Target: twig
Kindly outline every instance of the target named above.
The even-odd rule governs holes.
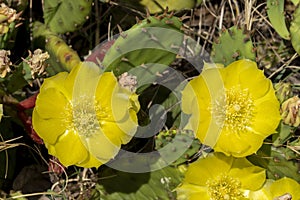
[[[270,79],[271,78],[276,74],[288,66],[292,61],[298,57],[298,55],[296,52],[292,57],[291,59],[286,62],[279,68],[268,77]]]

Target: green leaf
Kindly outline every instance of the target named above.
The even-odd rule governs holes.
[[[185,163],[190,160],[192,156],[196,154],[199,150],[201,146],[201,144],[199,140],[195,138],[193,133],[192,131],[178,130],[172,130],[168,131],[163,131],[158,134],[155,138],[155,145],[157,150],[158,150],[164,147],[165,148],[169,148],[164,151],[170,154],[174,154],[177,150],[178,149],[186,149],[186,150],[177,160],[172,163],[172,166],[177,166],[182,164]],[[172,145],[168,145],[173,141],[174,137],[177,137],[178,142],[177,142],[175,147]],[[172,157],[172,155],[169,156]]]
[[[273,144],[275,147],[283,145],[283,144],[289,140],[289,138],[293,136],[295,129],[296,128],[287,125],[283,123],[281,123],[278,129],[278,133],[277,134],[273,134],[272,138],[273,142]]]
[[[28,84],[26,80],[24,79],[23,68],[22,66],[18,66],[13,73],[9,76],[8,77],[6,81],[8,93],[12,93],[18,90],[19,89],[23,88],[24,86]]]
[[[294,14],[294,18],[292,22],[291,23],[290,29],[291,37],[291,42],[293,47],[298,54],[300,54],[300,36],[299,38],[300,32],[300,7],[299,7],[295,10]]]
[[[53,32],[60,33],[64,33],[73,31],[77,30],[80,26],[82,24],[88,19],[88,16],[91,10],[92,2],[91,0],[75,0],[77,1],[71,0],[45,0],[44,3],[44,17],[45,23]]]
[[[159,16],[157,17],[149,17],[129,29],[125,32],[121,33],[105,56],[102,63],[106,71],[113,71],[117,76],[136,67],[142,67],[148,64],[152,66],[155,64],[167,66],[174,61],[179,50],[173,47],[180,47],[183,39],[183,35],[180,30],[182,23],[177,17],[171,16]],[[142,70],[147,72],[147,69]]]
[[[288,40],[290,39],[290,35],[285,22],[284,9],[284,0],[267,0],[267,13],[271,23],[273,27],[280,36],[285,39]]]
[[[180,99],[177,99],[181,97],[177,97],[173,92],[171,93],[170,93],[168,97],[162,104],[168,112],[167,115],[167,122],[166,122],[170,127],[179,128],[179,127],[181,120],[181,112]]]
[[[299,170],[299,163],[295,160],[289,160],[285,157],[288,155],[286,151],[286,148],[282,147],[277,148],[270,145],[264,144],[259,150],[256,154],[249,157],[247,158],[254,164],[260,166],[266,169],[267,171],[267,178],[274,179],[278,179],[286,176],[295,179],[296,181],[300,181]]]
[[[243,58],[253,60],[254,62],[255,58],[255,54],[253,50],[253,45],[249,35],[244,34],[242,29],[237,28],[239,27],[234,26],[224,31],[218,39],[218,42],[213,43],[212,49],[212,53],[211,55],[214,62],[224,64],[225,66],[235,61]]]
[[[36,21],[33,25],[33,37],[35,41],[36,42],[37,42],[42,39],[42,41],[46,41],[46,44],[44,44],[46,51],[50,54],[50,58],[45,62],[49,63],[49,67],[46,68],[47,72],[51,75],[53,75],[59,72],[64,71],[70,71],[73,67],[78,65],[81,61],[76,51],[75,51],[65,43],[63,39],[62,39],[57,35],[48,29],[47,29],[45,25],[40,22]]]
[[[101,178],[96,186],[96,190],[100,193],[101,200],[115,200],[119,199],[126,200],[145,200],[158,199],[163,200],[176,199],[175,196],[176,195],[173,191],[177,185],[181,182],[182,178],[182,174],[177,168],[167,167],[156,171],[145,173],[130,173],[119,171],[106,167],[100,171],[99,175]]]

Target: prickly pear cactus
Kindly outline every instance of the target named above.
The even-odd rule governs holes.
[[[168,166],[162,169],[150,172],[142,173],[131,173],[120,171],[107,167],[103,167],[99,173],[102,178],[98,182],[95,187],[97,193],[89,199],[117,200],[115,199],[133,200],[137,200],[162,199],[160,200],[176,199],[176,193],[174,190],[178,184],[182,181],[182,174],[178,169]]]
[[[300,7],[297,7],[293,15],[293,20],[291,22],[290,30],[291,38],[291,42],[294,49],[299,55],[300,53],[300,42],[299,38],[300,28]]]
[[[52,31],[56,33],[62,33],[71,32],[79,28],[81,24],[82,24],[87,20],[90,13],[92,4],[92,0],[75,0],[77,1],[71,0],[44,0],[44,17],[45,23],[50,29]]]
[[[188,9],[192,9],[195,5],[195,1],[193,0],[155,0],[157,1],[151,0],[143,0],[139,3],[141,4],[148,8],[149,12],[152,13],[156,13],[163,12],[166,8],[167,6],[169,10],[175,10]]]
[[[192,158],[192,156],[198,152],[201,146],[199,140],[195,139],[193,134],[191,131],[183,130],[171,130],[169,131],[163,131],[158,134],[155,138],[156,149],[158,150],[166,146],[171,142],[172,142],[175,137],[179,138],[180,144],[181,145],[171,146],[170,145],[170,149],[169,153],[172,154],[178,150],[177,148],[186,148],[186,149],[185,153],[180,156],[172,165],[176,166],[187,162]],[[192,143],[189,142],[193,139]]]
[[[267,13],[270,21],[273,27],[280,36],[285,39],[288,40],[290,39],[290,34],[288,30],[285,22],[284,7],[284,0],[267,0]]]
[[[296,181],[300,181],[299,170],[299,163],[296,161],[299,159],[299,155],[295,152],[284,147],[275,147],[269,144],[264,144],[257,153],[248,157],[249,160],[255,164],[262,167],[266,169],[267,174],[267,178],[274,179],[279,179],[283,177],[289,177],[295,179]],[[299,141],[295,142],[299,145]],[[292,146],[290,147],[294,147],[296,146]]]
[[[172,47],[180,46],[182,42],[183,36],[181,33],[180,29],[182,25],[181,21],[176,17],[165,14],[157,17],[151,16],[141,21],[126,32],[122,32],[105,56],[102,64],[103,64],[107,71],[113,71],[117,76],[135,67],[148,63],[158,63],[164,65],[169,65],[175,59],[178,49]],[[166,34],[167,31],[173,34]]]
[[[34,27],[33,36],[36,40],[42,38],[45,42],[45,48],[48,52],[50,54],[50,58],[48,60],[50,65],[47,69],[50,74],[51,75],[55,74],[61,71],[69,71],[81,61],[77,53],[71,48],[59,37],[46,28],[45,25],[39,22],[35,22]]]
[[[277,133],[272,135],[272,145],[276,147],[279,147],[285,144],[294,137],[295,128],[285,124],[283,122],[279,125],[278,130],[278,132]]]
[[[299,139],[296,135],[297,128],[284,124],[282,121],[278,128],[276,133],[272,135],[272,140],[267,139],[257,153],[250,156],[248,158],[251,162],[266,169],[267,174],[267,178],[274,179],[278,179],[284,177],[289,177],[295,179],[296,181],[300,181],[299,170],[300,164],[299,166],[300,153],[299,149],[300,145]]]
[[[243,33],[243,30],[235,26],[234,26],[224,31],[218,39],[218,42],[214,43],[213,42],[212,58],[214,62],[221,63],[227,65],[236,60],[244,58],[252,60],[255,60],[255,56],[254,49],[252,43],[252,42],[249,36]]]

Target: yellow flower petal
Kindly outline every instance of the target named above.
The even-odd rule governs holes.
[[[55,146],[51,144],[47,143],[45,143],[46,148],[48,149],[48,153],[51,155],[56,155],[56,153]]]
[[[138,98],[138,95],[134,94],[131,94],[129,99],[130,99],[132,109],[136,112],[138,112],[140,110],[140,106]]]
[[[102,163],[94,156],[90,154],[89,154],[88,158],[82,163],[78,163],[77,166],[87,168],[98,167],[103,164],[104,163]]]
[[[46,78],[40,89],[43,90],[45,90],[49,88],[57,88],[57,90],[65,92],[67,91],[64,88],[64,83],[68,75],[68,73],[66,72],[61,72],[57,74],[56,75],[49,78]]]
[[[181,104],[182,111],[186,113],[186,114],[190,114],[194,111],[193,110],[191,105],[195,105],[193,106],[198,107],[197,102],[196,95],[192,86],[190,85],[192,84],[187,84],[182,92],[182,106]],[[192,81],[195,80],[194,78]]]
[[[98,85],[96,89],[96,100],[100,102],[101,102],[101,106],[106,107],[111,107],[112,105],[112,100],[114,96],[118,91],[119,90],[117,80],[115,76],[114,76],[112,72],[106,72],[102,74],[99,80]]]
[[[224,68],[210,68],[203,71],[202,74],[191,81],[184,89],[182,93],[182,109],[184,113],[191,114],[188,124],[194,131],[196,136],[203,143],[212,147],[217,151],[225,153],[227,155],[233,155],[239,157],[244,157],[256,152],[260,147],[265,138],[274,133],[280,121],[279,108],[279,104],[270,80],[266,78],[261,70],[257,69],[256,63],[249,60],[241,60],[235,62]]]
[[[244,60],[239,60],[232,63],[225,68],[226,74],[224,78],[225,88],[229,88],[233,86],[240,85],[244,88],[250,89],[249,90],[253,97],[255,99],[259,98],[263,96],[268,92],[271,85],[271,81],[267,79],[264,75],[262,70],[258,70],[257,66],[255,62],[249,60],[243,59]]]
[[[266,95],[266,94],[270,89],[271,86],[272,88],[272,82],[264,76],[263,71],[259,70],[258,71],[256,67],[252,67],[244,71],[240,74],[240,79],[239,83],[245,88],[249,89],[249,91],[252,95],[253,99],[257,99],[262,97]]]
[[[256,190],[262,187],[265,181],[266,175],[264,169],[253,165],[245,158],[240,158],[228,157],[221,153],[213,153],[205,158],[201,158],[188,166],[183,182],[176,189],[179,199],[243,199],[247,199],[250,190]]]
[[[118,141],[111,141],[100,129],[99,131],[94,133],[90,136],[89,137],[81,136],[81,140],[90,153],[101,162],[104,163],[108,162],[108,161],[116,156],[120,148],[121,143],[118,143]],[[116,137],[115,139],[120,139]]]
[[[259,111],[256,117],[252,127],[255,132],[260,134],[265,137],[269,135],[271,134],[269,133],[276,133],[276,128],[278,127],[280,118],[278,114],[279,113],[277,109],[276,110],[277,105],[271,104],[267,102],[264,103],[263,102],[259,108]],[[265,106],[265,107],[262,106],[266,105]],[[272,114],[274,115],[269,115]]]
[[[196,134],[197,132],[198,134],[197,128],[199,127],[200,113],[201,112],[199,109],[198,105],[198,101],[196,97],[190,97],[189,93],[188,95],[186,89],[183,91],[187,93],[183,94],[182,103],[182,109],[185,113],[190,115],[190,117],[188,122],[186,125],[186,129],[194,130]],[[192,110],[190,105],[193,105],[194,109],[193,111],[193,108]],[[208,115],[209,117],[209,114]]]
[[[73,92],[74,88],[74,84],[77,76],[78,76],[78,72],[82,66],[82,63],[77,66],[73,67],[73,68],[68,75],[63,85],[66,90],[67,92],[68,90],[70,100],[72,100]]]
[[[273,198],[279,197],[287,193],[291,195],[293,200],[296,199],[300,199],[300,184],[294,180],[290,178],[285,177],[275,181],[270,187],[270,191]]]
[[[200,186],[205,186],[207,181],[209,178],[213,178],[217,176],[222,173],[228,173],[231,167],[233,161],[233,157],[228,157],[220,153],[216,153],[206,158],[197,160],[188,167],[188,170],[185,175],[185,180],[183,181]]]
[[[63,119],[55,118],[44,119],[41,117],[39,115],[36,111],[34,111],[32,120],[33,122],[33,127],[34,129],[37,133],[46,143],[53,144],[57,141],[57,138],[65,132],[66,128],[64,125]]]
[[[118,152],[122,144],[129,142],[136,130],[137,126],[137,118],[136,114],[140,107],[137,95],[120,87],[112,72],[109,72],[101,74],[99,68],[96,64],[88,62],[84,62],[73,68],[70,74],[64,73],[60,73],[50,78],[46,79],[41,88],[35,108],[33,112],[33,125],[35,129],[44,141],[49,153],[57,157],[65,166],[74,165],[85,167],[97,167],[113,158]]]
[[[255,62],[245,59],[241,59],[243,60],[240,60],[233,62],[227,66],[221,71],[224,82],[225,87],[229,87],[234,86],[240,84],[240,74],[244,71],[250,68],[257,68],[257,66]],[[249,78],[248,76],[247,79]]]
[[[256,111],[252,128],[257,132],[262,134],[263,136],[267,136],[271,133],[275,133],[276,128],[277,128],[281,118],[279,110],[280,106],[279,103],[276,98],[273,90],[271,90],[271,91],[267,93],[265,97],[262,98],[255,101],[256,109]]]
[[[123,132],[129,134],[133,135],[136,131],[137,119],[138,118],[134,117],[134,112],[130,112],[131,107],[132,109],[131,102],[128,95],[126,95],[125,91],[121,93],[118,93],[120,92],[114,94],[111,102],[112,114],[112,118]]]
[[[87,149],[85,147],[82,143],[78,135],[73,131],[67,130],[64,134],[60,136],[57,142],[54,146],[55,146],[55,155],[64,166],[68,166],[76,164],[81,163],[87,159],[88,155]]]
[[[66,99],[70,100],[72,96],[72,90],[69,90],[69,88],[66,88],[66,83],[65,85],[67,78],[68,80],[68,73],[66,72],[61,72],[57,74],[56,75],[49,78],[46,78],[40,89],[40,93],[43,93],[41,92],[50,88],[54,88],[62,93],[63,93],[66,98]]]
[[[190,120],[191,125],[192,123],[193,130],[197,130],[196,135],[198,139],[202,142],[204,142],[206,138],[210,133],[208,131],[211,121],[211,117],[209,114],[207,118],[205,118],[206,115],[202,117],[200,122],[198,122],[199,118],[195,115],[194,114]],[[203,111],[201,111],[201,114],[206,113]],[[199,130],[196,129],[199,127],[201,127],[201,129]]]
[[[177,200],[188,200],[186,199],[193,200],[200,200],[198,199],[205,200],[210,200],[210,197],[208,196],[207,189],[204,187],[199,186],[187,183],[182,185],[176,189],[177,195]]]
[[[216,144],[214,148],[215,151],[225,153],[227,156],[232,155],[236,157],[244,157],[246,156],[254,153],[259,149],[263,142],[264,138],[261,136],[248,131],[245,132],[238,135],[232,134],[227,134],[223,132],[221,133],[217,143]]]
[[[261,187],[264,183],[266,179],[266,174],[264,169],[256,166],[254,166],[246,159],[235,159],[231,169],[229,173],[230,176],[238,178],[241,182],[242,186],[243,189],[250,190],[257,190],[261,188]]]
[[[118,123],[107,121],[101,123],[101,128],[104,130],[110,130],[105,132],[106,137],[107,137],[115,144],[125,144],[129,142],[132,139],[134,132],[136,128],[134,127],[130,127],[128,124],[128,129],[132,128],[131,132],[124,132],[123,128],[127,125],[126,124],[121,127],[123,127],[121,130],[119,123]]]
[[[108,138],[114,141],[113,137],[118,137],[122,144],[128,143],[133,136],[136,131],[137,125],[137,118],[136,113],[140,107],[138,102],[137,95],[133,95],[127,90],[122,88],[118,85],[117,81],[112,72],[108,72],[102,74],[99,81],[98,86],[96,90],[96,99],[99,104],[99,109],[97,117],[103,130],[108,130],[106,134]],[[105,110],[107,115],[102,115],[101,109]]]
[[[254,200],[259,199],[265,200],[284,199],[300,199],[300,184],[296,181],[290,178],[285,177],[275,181],[271,179],[268,179],[260,190],[250,192],[249,197]]]
[[[54,118],[64,118],[65,116],[65,110],[61,108],[66,108],[68,101],[63,93],[55,88],[50,88],[43,90],[37,97],[35,109],[35,110],[39,115],[45,119]]]

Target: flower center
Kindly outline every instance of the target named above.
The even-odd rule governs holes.
[[[104,123],[104,119],[108,117],[107,110],[106,108],[102,108],[98,102],[97,102],[93,99],[89,97],[83,96],[79,98],[68,105],[66,109],[68,114],[67,119],[68,128],[75,130],[78,134],[82,136],[89,137],[91,136],[100,129],[102,123]]]
[[[216,120],[217,124],[229,131],[236,133],[244,131],[250,126],[253,118],[254,108],[254,101],[249,93],[248,89],[242,89],[239,87],[234,87],[225,90],[225,95],[218,98],[216,100],[212,105],[211,111],[213,116]]]
[[[239,180],[225,174],[223,174],[214,179],[209,179],[206,184],[208,187],[208,191],[211,200],[236,200],[243,199],[244,196],[240,190],[241,188],[241,183]]]

